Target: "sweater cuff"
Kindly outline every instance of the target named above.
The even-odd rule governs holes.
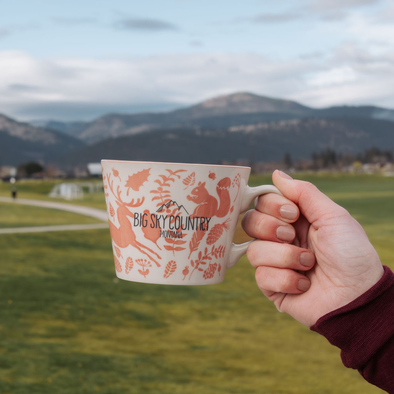
[[[373,355],[388,341],[394,336],[394,273],[386,266],[384,266],[384,273],[379,282],[375,284],[372,288],[350,303],[321,317],[310,329],[326,337],[330,343],[340,348],[342,361],[345,366],[350,368],[357,369],[362,368]]]

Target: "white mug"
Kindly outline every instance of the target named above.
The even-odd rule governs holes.
[[[232,267],[247,250],[249,242],[239,245],[233,244],[232,241],[240,213],[246,211],[257,196],[272,192],[280,194],[277,188],[271,185],[252,187],[247,185],[251,169],[247,167],[215,165],[101,160],[106,202],[117,278],[126,280],[147,283],[178,285],[203,285],[219,283],[223,281],[226,269]]]

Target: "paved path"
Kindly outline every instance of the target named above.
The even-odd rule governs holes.
[[[21,199],[16,199],[15,202],[12,198],[4,197],[0,197],[0,202],[12,203],[17,204],[37,206],[47,208],[67,211],[95,218],[106,223],[90,224],[62,225],[13,228],[0,229],[0,234],[19,233],[40,232],[59,231],[80,230],[108,228],[108,219],[107,212],[103,210],[94,208],[69,204],[57,202],[39,200]]]

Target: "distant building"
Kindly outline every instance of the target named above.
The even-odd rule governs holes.
[[[0,168],[0,178],[5,180],[9,180],[11,178],[16,177],[17,173],[17,169],[16,167],[8,166],[3,166],[1,167]]]
[[[90,176],[95,177],[101,177],[102,175],[102,170],[101,163],[90,163],[86,165]]]
[[[79,199],[83,199],[83,194],[84,196],[83,190],[81,186],[75,183],[62,183],[55,186],[54,187],[50,193],[49,196],[53,198],[63,198],[67,200]]]

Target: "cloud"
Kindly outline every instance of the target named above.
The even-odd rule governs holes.
[[[303,0],[297,4],[291,3],[292,8],[276,13],[265,13],[251,17],[239,18],[235,21],[242,22],[248,22],[266,24],[286,23],[302,19],[318,18],[325,21],[337,21],[345,19],[349,16],[350,11],[355,11],[364,7],[374,5],[381,3],[381,0]]]
[[[346,19],[350,15],[350,11],[354,12],[358,9],[368,6],[375,5],[381,3],[381,0],[309,0],[303,8],[305,13],[307,13],[315,15],[326,21],[336,21]]]
[[[20,92],[33,91],[37,91],[41,89],[39,86],[24,84],[17,83],[13,83],[8,85],[8,89],[14,91]]]
[[[337,10],[357,8],[363,6],[377,4],[381,2],[381,0],[310,0],[307,5],[310,9],[318,11],[327,10]]]
[[[189,42],[190,46],[195,47],[201,47],[205,44],[202,41],[198,40],[193,40]]]
[[[158,111],[189,105],[219,95],[242,91],[248,91],[267,96],[292,99],[314,107],[345,104],[371,104],[394,108],[394,98],[390,87],[394,85],[394,50],[376,54],[366,51],[363,46],[352,43],[347,43],[337,48],[330,56],[273,60],[262,55],[249,53],[210,53],[178,54],[133,58],[126,60],[92,59],[85,58],[51,59],[37,58],[22,52],[0,52],[0,112],[25,120],[36,118],[57,118],[61,120],[90,119],[108,112]]]
[[[250,21],[256,23],[277,23],[288,22],[296,20],[302,18],[302,14],[301,14],[297,12],[292,12],[288,11],[290,12],[276,13],[267,13],[261,14],[251,18],[249,18]]]
[[[151,32],[170,31],[178,30],[177,26],[171,23],[164,21],[156,19],[142,18],[127,18],[118,21],[115,23],[115,27],[126,30],[147,31]]]
[[[54,23],[58,25],[69,26],[90,25],[96,23],[96,20],[92,18],[85,18],[65,17],[55,17],[51,19]]]
[[[0,28],[0,39],[4,38],[11,34],[10,30],[5,28]]]

